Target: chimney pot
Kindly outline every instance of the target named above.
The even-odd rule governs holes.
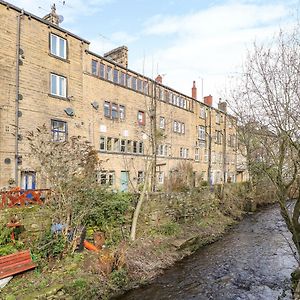
[[[197,82],[193,81],[192,94],[192,98],[196,100],[197,98],[197,92],[196,83]]]
[[[156,82],[162,84],[162,76],[160,75],[158,75],[155,80]]]
[[[213,102],[213,97],[210,95],[206,96],[204,98],[204,103],[209,106],[212,106]]]

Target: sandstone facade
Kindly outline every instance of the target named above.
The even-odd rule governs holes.
[[[46,20],[34,16],[0,0],[0,91],[0,187],[4,187],[14,181],[23,188],[43,188],[45,184],[33,167],[29,155],[29,147],[25,137],[28,131],[44,124],[49,127],[49,137],[58,142],[73,135],[85,136],[93,144],[103,162],[103,169],[99,174],[99,182],[113,185],[117,189],[125,190],[137,185],[143,179],[146,161],[150,153],[150,118],[156,118],[156,126],[159,133],[157,155],[157,170],[158,184],[162,185],[172,172],[178,171],[180,161],[192,163],[195,176],[195,185],[200,180],[207,181],[209,171],[213,183],[236,180],[237,153],[235,119],[225,112],[224,103],[217,109],[211,106],[212,98],[208,97],[206,103],[197,100],[194,92],[194,99],[173,89],[127,68],[127,47],[121,47],[112,51],[106,57],[90,52],[89,42],[73,34]]]

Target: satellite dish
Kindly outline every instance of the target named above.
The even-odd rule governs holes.
[[[97,110],[98,110],[99,107],[99,103],[96,101],[95,101],[91,103],[92,107]]]
[[[64,21],[64,17],[62,15],[58,15],[58,23],[62,23]]]
[[[71,108],[67,108],[64,110],[67,115],[70,116],[74,116],[75,114],[74,110]]]

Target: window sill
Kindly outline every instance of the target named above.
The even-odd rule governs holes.
[[[59,56],[57,56],[51,53],[48,53],[49,56],[56,59],[60,60],[67,63],[70,63],[70,60],[63,58]]]
[[[48,96],[53,98],[66,101],[70,101],[67,97],[57,96],[59,95],[54,95],[49,93]]]

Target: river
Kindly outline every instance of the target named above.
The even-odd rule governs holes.
[[[124,300],[147,300],[178,299],[183,300],[188,299],[211,300],[288,300],[292,299],[290,288],[290,274],[297,265],[286,239],[290,240],[290,236],[276,206],[271,206],[245,218],[220,240],[197,251],[192,255],[175,264],[149,285],[131,291],[118,298]]]

